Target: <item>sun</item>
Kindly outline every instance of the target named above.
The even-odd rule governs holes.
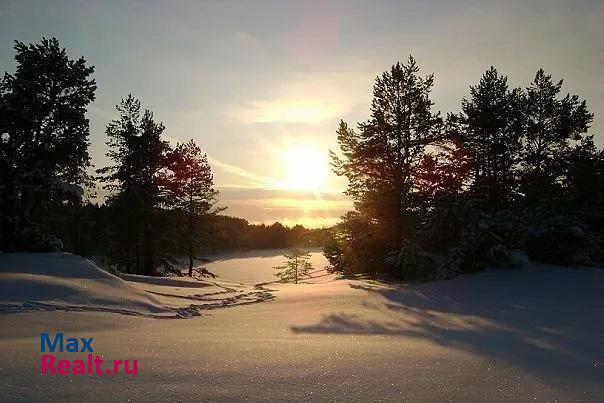
[[[285,178],[282,187],[291,190],[311,190],[316,191],[324,189],[326,185],[329,169],[328,159],[326,153],[315,149],[307,148],[299,148],[285,151],[282,155],[283,161]]]

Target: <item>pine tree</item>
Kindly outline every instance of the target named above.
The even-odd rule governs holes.
[[[596,215],[598,222],[593,226],[600,227],[601,232],[604,232],[604,149],[597,147],[593,140],[593,136],[586,136],[570,150],[564,163],[563,172],[562,187],[566,202],[570,205],[570,210],[579,210],[587,213],[591,216]]]
[[[471,167],[471,158],[468,150],[460,139],[461,126],[457,115],[449,114],[445,125],[444,136],[432,145],[431,151],[426,153],[419,166],[416,178],[416,183],[419,190],[419,200],[423,202],[426,210],[430,209],[436,199],[443,198],[452,198],[460,195],[468,184]]]
[[[462,99],[462,106],[463,112],[461,118],[463,126],[461,137],[472,158],[474,183],[472,189],[475,194],[486,199],[491,208],[508,205],[516,189],[516,172],[521,146],[523,122],[523,98],[522,93],[519,89],[509,90],[506,76],[501,76],[493,66],[482,75],[479,85],[470,87],[470,99]]]
[[[158,182],[168,200],[168,205],[186,213],[186,222],[184,226],[187,242],[187,251],[189,262],[189,276],[192,276],[192,272],[196,251],[201,235],[196,225],[200,218],[210,213],[217,213],[211,209],[216,202],[218,193],[213,186],[213,178],[210,166],[206,156],[192,139],[189,143],[179,145],[167,155],[167,162],[165,170],[161,172]]]
[[[524,146],[522,152],[524,192],[531,198],[548,194],[557,179],[561,175],[564,168],[560,162],[564,160],[571,151],[571,142],[581,141],[593,119],[593,114],[588,112],[585,101],[579,101],[578,96],[568,94],[563,98],[559,98],[563,80],[554,83],[550,75],[546,75],[543,69],[539,69],[532,83],[526,89],[526,100],[524,109],[526,126]]]
[[[36,218],[43,219],[42,209],[50,203],[62,201],[75,191],[81,197],[81,186],[90,182],[85,169],[89,166],[89,121],[85,116],[86,108],[93,99],[96,88],[95,81],[89,77],[95,68],[87,66],[84,58],[72,61],[56,39],[43,38],[40,43],[27,45],[15,40],[17,69],[14,75],[6,72],[0,82],[0,178],[1,242],[0,246],[3,250],[30,249],[36,240],[22,237],[24,233],[34,234],[38,223],[34,222]]]
[[[310,259],[310,253],[304,252],[297,248],[292,248],[289,254],[283,255],[286,259],[285,264],[273,268],[277,271],[276,276],[279,277],[280,281],[285,283],[290,282],[297,284],[299,280],[303,279],[309,276],[312,265],[309,261]]]
[[[355,131],[342,121],[337,131],[342,159],[332,152],[332,165],[336,174],[347,177],[349,183],[347,192],[354,200],[356,209],[377,225],[376,230],[383,234],[387,243],[392,247],[398,246],[409,223],[409,218],[415,207],[414,194],[417,190],[415,178],[425,154],[426,146],[434,142],[441,134],[442,120],[439,114],[432,113],[433,103],[430,99],[430,92],[434,82],[433,75],[422,77],[418,76],[419,68],[414,58],[410,57],[407,64],[398,63],[377,78],[374,86],[371,110],[371,117],[367,122],[359,124],[359,130]]]
[[[155,122],[152,112],[145,110],[141,117],[141,102],[130,95],[116,107],[121,117],[109,123],[106,130],[109,149],[107,156],[116,164],[99,170],[102,180],[106,183],[105,188],[113,192],[108,201],[115,213],[114,222],[116,226],[115,230],[119,235],[115,240],[118,257],[118,264],[128,271],[134,270],[149,275],[153,275],[156,262],[155,239],[154,226],[157,221],[157,211],[164,201],[157,182],[161,170],[165,168],[167,154],[170,150],[169,144],[161,138],[164,128],[163,124]]]

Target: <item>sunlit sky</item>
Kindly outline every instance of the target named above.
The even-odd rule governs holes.
[[[341,193],[347,184],[328,170],[328,150],[337,148],[335,131],[340,118],[352,123],[367,119],[373,80],[382,70],[413,53],[425,73],[435,72],[434,102],[443,113],[459,111],[461,99],[491,64],[509,76],[512,85],[526,85],[540,66],[556,78],[565,78],[565,89],[583,96],[596,117],[591,131],[600,133],[604,103],[604,23],[604,1],[402,1],[372,2],[215,1],[136,2],[116,1],[4,1],[0,2],[0,70],[14,70],[12,40],[35,42],[43,36],[56,36],[72,57],[84,56],[96,69],[94,76],[98,84],[97,99],[88,110],[91,123],[92,161],[97,168],[106,165],[105,126],[115,117],[114,104],[131,92],[166,125],[166,138],[174,143],[195,139],[208,154],[227,214],[243,217],[253,222],[280,222],[313,226],[331,225],[352,205]],[[604,135],[596,135],[598,144],[604,145]]]

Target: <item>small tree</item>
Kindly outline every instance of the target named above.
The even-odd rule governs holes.
[[[285,283],[290,282],[297,284],[299,279],[309,276],[309,272],[313,267],[309,261],[310,257],[310,253],[304,252],[297,248],[290,249],[290,254],[283,255],[286,259],[285,264],[273,268],[278,271],[275,275],[280,278],[280,281]]]

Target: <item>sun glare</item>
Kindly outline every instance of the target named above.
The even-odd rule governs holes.
[[[291,190],[320,190],[325,189],[329,167],[326,154],[320,151],[311,149],[294,149],[283,152],[283,160],[285,179],[284,178],[283,188]]]
[[[251,116],[248,120],[256,122],[318,122],[332,117],[337,115],[336,107],[332,104],[313,101],[303,101],[280,100],[272,102],[255,104],[255,109],[251,111]]]

